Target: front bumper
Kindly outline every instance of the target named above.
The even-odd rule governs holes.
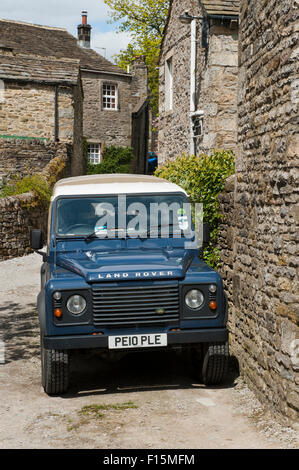
[[[46,349],[56,349],[60,350],[65,349],[89,349],[93,348],[108,349],[108,335],[76,335],[72,336],[53,336],[51,337],[47,336],[43,337],[43,344]],[[225,328],[211,328],[209,329],[194,329],[171,332],[167,333],[168,346],[193,344],[207,342],[225,342],[228,338],[228,330]]]

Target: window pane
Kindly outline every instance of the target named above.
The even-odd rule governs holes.
[[[103,84],[103,109],[116,109],[117,107],[117,99],[116,101],[117,93],[117,87],[118,86],[114,85]]]
[[[88,159],[91,164],[96,164],[100,163],[101,159],[101,149],[100,144],[88,144]]]

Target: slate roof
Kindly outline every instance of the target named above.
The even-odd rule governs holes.
[[[225,15],[238,16],[239,12],[240,2],[240,0],[200,0],[203,5],[208,15]]]
[[[79,72],[79,60],[63,59],[57,59],[54,57],[46,57],[22,54],[6,54],[2,55],[0,54],[0,78],[4,78],[12,80],[35,81],[42,83],[54,84],[56,83],[72,85],[76,85],[77,83]]]
[[[10,20],[0,19],[0,32],[1,44],[7,47],[12,48],[14,52],[45,57],[50,57],[76,59],[80,61],[80,68],[101,72],[107,72],[125,75],[129,75],[119,67],[115,65],[93,50],[82,48],[77,44],[77,39],[62,28],[44,26]]]

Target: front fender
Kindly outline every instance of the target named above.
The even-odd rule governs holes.
[[[45,289],[42,289],[40,293],[38,294],[37,301],[38,314],[40,327],[40,331],[42,336],[45,335],[46,329],[46,310],[45,293]]]

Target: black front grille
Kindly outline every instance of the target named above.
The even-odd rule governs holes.
[[[133,286],[131,285],[94,287],[92,291],[93,297],[93,321],[96,326],[119,326],[147,324],[162,324],[177,323],[179,319],[179,296],[178,283],[153,285],[143,285]]]

